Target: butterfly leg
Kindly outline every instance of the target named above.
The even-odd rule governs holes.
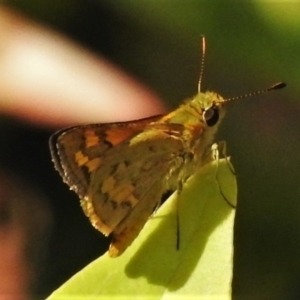
[[[218,142],[218,144],[214,144],[213,143],[212,148],[215,146],[213,145],[217,145],[217,149],[219,149],[219,151],[225,159],[227,163],[229,168],[234,175],[236,175],[236,173],[230,161],[230,158],[231,157],[227,156],[227,146],[226,141],[222,141]],[[211,150],[214,151],[213,149]]]
[[[216,176],[216,180],[219,191],[225,201],[230,207],[235,208],[236,208],[236,205],[232,204],[226,197],[224,194],[222,189],[220,185],[219,174],[219,156],[220,152],[223,154],[229,168],[234,175],[236,174],[231,163],[230,162],[230,156],[229,158],[226,154],[226,143],[227,142],[223,141],[218,143],[214,143],[211,147],[211,153],[213,160],[215,160],[217,165]]]

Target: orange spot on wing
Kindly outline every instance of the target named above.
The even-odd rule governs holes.
[[[84,133],[85,139],[86,148],[88,148],[99,144],[100,143],[100,139],[99,136],[96,135],[94,130],[90,129],[86,129]]]
[[[131,194],[126,200],[130,202],[131,206],[133,207],[140,201],[138,199]]]
[[[82,151],[77,151],[75,154],[75,161],[77,162],[78,166],[81,166],[85,164],[89,161],[89,158],[88,157],[83,155]]]
[[[108,192],[112,190],[114,187],[116,183],[116,181],[113,176],[111,176],[107,178],[103,181],[101,191],[103,194]]]
[[[91,172],[95,170],[100,166],[101,162],[101,158],[95,158],[91,160],[86,163],[85,166],[87,167],[89,172]]]
[[[112,144],[112,145],[116,145],[122,142],[133,135],[135,131],[130,128],[114,128],[116,129],[111,129],[106,131],[105,133],[106,137],[106,140]]]
[[[128,198],[134,190],[135,188],[134,186],[126,183],[119,185],[108,193],[110,198],[118,203],[120,203],[128,199]]]

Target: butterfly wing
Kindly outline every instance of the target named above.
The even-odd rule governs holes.
[[[182,156],[184,149],[182,141],[179,137],[181,126],[173,125],[175,126],[168,126],[167,132],[160,126],[155,126],[151,128],[146,128],[142,133],[111,149],[104,157],[107,163],[95,171],[92,175],[91,182],[87,196],[83,202],[87,214],[94,225],[106,234],[112,233],[113,238],[110,249],[110,255],[115,256],[120,255],[131,243],[138,234],[155,208],[159,206],[162,196],[167,190],[173,190],[177,189],[179,180],[178,176],[184,162]],[[171,127],[176,127],[175,130],[169,131]]]
[[[104,154],[116,145],[137,134],[143,131],[148,124],[155,121],[162,116],[156,116],[135,121],[115,123],[97,124],[93,124],[83,125],[66,128],[57,132],[51,136],[49,143],[51,154],[55,167],[62,177],[65,183],[82,198],[86,195],[90,180],[90,174],[92,170],[97,168],[99,161]]]
[[[159,205],[162,194],[168,189],[176,189],[177,177],[177,171],[181,169],[183,163],[181,158],[184,148],[181,138],[184,126],[177,124],[159,124],[154,122],[161,117],[158,117],[131,122],[112,124],[79,126],[57,133],[52,139],[51,144],[57,146],[57,151],[52,154],[56,167],[66,181],[80,196],[83,209],[93,225],[106,235],[112,233],[113,237],[110,252],[111,256],[119,255],[130,245],[154,210]]]

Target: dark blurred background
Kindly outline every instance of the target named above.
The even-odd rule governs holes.
[[[246,1],[149,1],[43,0],[11,0],[4,3],[30,18],[60,32],[94,52],[102,55],[143,82],[165,100],[170,109],[175,108],[182,100],[196,94],[201,52],[200,35],[206,35],[207,47],[202,90],[213,90],[225,97],[235,96],[267,87],[279,81],[285,81],[289,86],[285,89],[231,103],[216,140],[226,140],[228,153],[231,157],[236,170],[239,189],[235,233],[233,292],[235,299],[300,299],[300,186],[299,181],[300,163],[298,129],[300,117],[300,86],[298,82],[300,77],[300,2]],[[0,115],[1,137],[0,165],[15,176],[25,179],[28,184],[38,189],[44,196],[46,205],[53,214],[52,228],[47,247],[43,250],[46,258],[39,265],[39,274],[35,289],[36,295],[47,295],[83,267],[105,251],[108,241],[92,228],[82,212],[77,198],[62,181],[52,164],[48,147],[48,138],[55,128],[42,129],[10,117]]]

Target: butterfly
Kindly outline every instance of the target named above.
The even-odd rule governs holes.
[[[56,168],[64,180],[79,196],[82,209],[94,227],[105,235],[112,235],[112,240],[108,251],[111,257],[116,257],[122,254],[138,235],[149,218],[161,204],[161,200],[167,191],[180,191],[186,180],[202,167],[213,159],[210,146],[220,123],[225,114],[225,107],[228,102],[238,98],[225,99],[216,93],[208,91],[204,93],[200,92],[201,75],[200,74],[199,90],[195,97],[187,100],[176,109],[168,114],[155,116],[143,119],[126,122],[103,124],[91,124],[75,126],[58,131],[50,139],[51,156]],[[279,83],[269,88],[252,94],[256,94],[284,87],[285,83]]]

